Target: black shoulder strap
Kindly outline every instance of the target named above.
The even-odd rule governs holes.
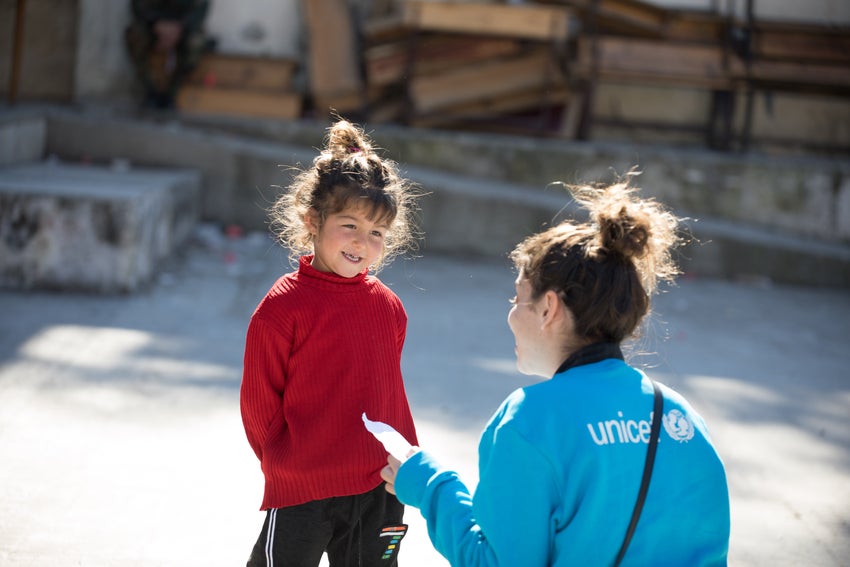
[[[637,525],[648,490],[653,468],[662,419],[663,405],[663,398],[658,386],[654,381],[650,380],[653,386],[654,394],[654,405],[650,436],[641,485],[629,526],[618,554],[614,563],[615,567],[621,563]]]

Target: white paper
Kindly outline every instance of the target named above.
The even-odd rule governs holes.
[[[412,447],[404,438],[401,434],[388,424],[382,422],[369,420],[364,412],[362,416],[363,421],[366,428],[377,440],[381,442],[387,452],[400,461],[405,461]]]

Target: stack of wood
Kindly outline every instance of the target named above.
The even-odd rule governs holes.
[[[177,100],[177,107],[184,112],[212,114],[224,114],[284,119],[294,119],[300,117],[302,110],[302,95],[293,87],[293,76],[297,68],[297,63],[291,59],[209,53],[204,55],[186,85],[181,88]]]
[[[178,99],[180,109],[292,119],[301,116],[305,107],[321,118],[335,112],[371,123],[394,122],[408,125],[554,135],[570,138],[591,139],[594,125],[611,131],[668,130],[702,137],[708,146],[728,150],[735,138],[748,139],[752,93],[759,90],[850,96],[850,31],[846,28],[741,20],[713,11],[662,8],[647,0],[542,0],[513,3],[479,0],[374,0],[382,12],[358,16],[349,0],[312,0],[303,2],[306,22],[308,92],[296,93],[291,84],[295,61],[208,55]],[[738,124],[742,105],[745,114],[742,134]],[[683,105],[668,104],[671,97],[682,97]],[[747,93],[748,103],[740,105],[739,93]]]
[[[650,128],[702,132],[709,147],[728,150],[737,142],[744,148],[750,143],[754,92],[791,93],[823,99],[845,100],[850,93],[850,29],[835,26],[759,21],[754,16],[754,0],[748,3],[749,18],[740,20],[717,13],[662,8],[640,0],[553,0],[547,3],[567,6],[574,10],[582,23],[582,32],[578,37],[576,55],[569,63],[571,77],[577,82],[574,98],[583,98],[580,125],[575,134],[580,138],[590,138],[593,124],[627,128]],[[598,88],[612,85],[668,91],[670,97],[686,91],[706,93],[703,113],[696,124],[684,124],[664,113],[654,121],[646,116],[646,108],[633,109],[619,108],[615,116],[594,104]],[[740,105],[741,95],[746,95],[746,104]]]
[[[576,55],[568,64],[583,108],[574,136],[582,139],[591,138],[593,125],[600,124],[622,128],[638,127],[697,132],[704,136],[709,146],[724,147],[729,144],[733,104],[725,94],[734,89],[734,74],[744,69],[732,51],[728,35],[729,20],[718,13],[703,11],[666,9],[640,0],[568,0],[561,3],[570,5],[578,13],[583,29],[577,40]],[[674,90],[709,93],[699,99],[706,101],[704,112],[686,121],[670,112],[662,111],[660,116],[646,116],[646,110],[622,108],[618,116],[606,115],[596,108],[595,99],[598,88],[613,85],[654,89],[656,96],[670,97]]]
[[[349,4],[349,0],[303,0],[302,5],[305,13],[308,50],[309,99],[318,116],[326,116],[333,112],[345,113],[356,112],[363,108],[367,102],[360,66],[360,59],[356,38],[358,25]]]
[[[493,127],[504,131],[540,127],[541,113],[560,114],[568,101],[568,87],[562,65],[570,21],[570,12],[564,7],[423,1],[408,0],[400,5],[400,12],[393,18],[370,22],[364,29],[364,64],[369,103],[369,121],[398,121],[417,126]]]
[[[755,21],[742,24],[740,32],[745,41],[740,53],[743,64],[735,78],[745,81],[754,88],[845,95],[850,94],[850,30],[818,25]]]
[[[577,58],[570,64],[575,76],[582,79],[614,80],[626,82],[725,89],[731,87],[732,79],[730,68],[741,65],[730,54],[726,39],[727,21],[719,15],[705,12],[693,12],[668,10],[637,0],[574,0],[571,4],[577,4],[585,29],[578,41]]]

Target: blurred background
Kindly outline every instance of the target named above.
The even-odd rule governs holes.
[[[850,552],[850,391],[847,383],[850,289],[850,2],[843,0],[576,0],[533,2],[364,0],[0,0],[0,460],[0,565],[233,565],[242,563],[260,527],[261,474],[242,432],[238,402],[244,332],[255,305],[279,275],[289,270],[286,252],[270,239],[267,210],[296,167],[310,165],[335,114],[357,121],[423,191],[420,224],[425,236],[415,257],[398,260],[380,277],[402,297],[410,316],[403,371],[421,440],[475,483],[477,435],[500,400],[527,380],[516,372],[505,318],[514,280],[505,256],[521,238],[576,212],[559,183],[608,182],[638,168],[635,184],[682,216],[691,240],[677,259],[685,272],[676,289],[660,295],[646,334],[633,351],[656,377],[684,393],[707,418],[727,466],[733,507],[731,564],[845,566]],[[406,564],[424,567],[445,566],[428,541],[422,519],[412,512]]]
[[[643,172],[638,185],[690,220],[694,246],[682,257],[687,271],[707,276],[763,278],[784,283],[847,286],[850,273],[850,3],[840,0],[585,0],[490,2],[394,0],[124,0],[0,0],[0,168],[1,225],[16,236],[0,243],[7,260],[0,268],[0,283],[14,287],[74,287],[72,277],[46,276],[44,249],[27,245],[49,225],[69,224],[20,197],[23,185],[30,196],[128,187],[132,177],[180,168],[182,181],[136,178],[135,183],[158,185],[165,195],[158,206],[168,230],[150,228],[148,258],[129,283],[80,283],[77,287],[129,290],[152,277],[158,261],[177,249],[199,221],[242,233],[267,230],[267,209],[294,165],[308,163],[334,115],[356,120],[429,194],[422,208],[425,250],[503,255],[514,243],[564,212],[565,195],[550,183],[608,182],[635,168]],[[99,257],[124,238],[103,206],[85,205],[103,229],[85,238],[109,245],[86,258]],[[81,240],[53,234],[52,240]]]
[[[375,0],[248,0],[183,2],[181,17],[202,6],[194,26],[204,34],[203,52],[175,98],[180,112],[291,119],[327,115],[329,107],[370,124],[389,123],[450,129],[494,131],[571,139],[674,143],[719,149],[776,148],[845,153],[850,149],[850,4],[841,0],[571,0],[495,2]],[[138,80],[124,34],[134,19],[130,0],[1,0],[0,9],[0,94],[11,102],[45,101],[78,105],[105,104],[133,109],[138,101]],[[151,9],[168,2],[136,2]]]

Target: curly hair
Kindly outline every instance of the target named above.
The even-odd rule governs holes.
[[[655,293],[659,280],[672,281],[679,272],[670,252],[682,241],[678,233],[679,219],[654,200],[636,198],[637,189],[630,186],[630,174],[626,179],[609,186],[568,186],[574,199],[588,211],[589,219],[581,224],[567,221],[525,239],[509,254],[514,265],[530,283],[534,300],[550,289],[556,291],[574,315],[577,336],[594,342],[602,341],[619,343],[632,335],[650,308],[650,296]]]
[[[395,161],[381,158],[362,128],[341,118],[330,127],[324,148],[313,161],[312,167],[298,171],[284,193],[272,205],[270,212],[272,230],[280,242],[289,249],[292,258],[313,251],[313,237],[304,223],[305,215],[311,212],[317,215],[320,225],[330,216],[353,206],[367,206],[369,219],[383,222],[390,226],[386,236],[383,253],[372,269],[377,272],[399,254],[415,250],[419,236],[415,221],[417,190],[416,185],[400,176]]]

